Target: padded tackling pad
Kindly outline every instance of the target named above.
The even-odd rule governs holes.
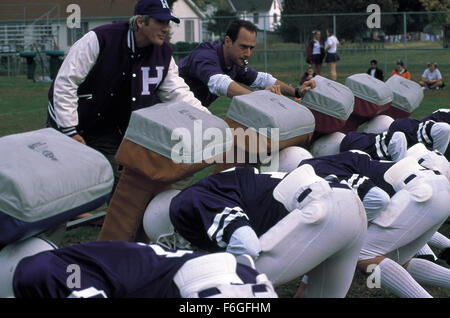
[[[316,83],[316,87],[305,94],[305,95],[299,103],[309,108],[315,117],[315,131],[317,132],[326,134],[338,131],[344,126],[346,121],[354,109],[354,96],[351,90],[347,87],[337,82],[329,80],[321,76],[316,76],[314,79]]]
[[[136,171],[152,180],[169,183],[175,182],[187,177],[215,162],[222,162],[224,153],[233,148],[233,139],[227,124],[221,119],[198,109],[183,102],[175,102],[173,103],[164,103],[138,110],[132,113],[127,131],[116,155],[116,160],[124,166]]]
[[[270,152],[273,143],[278,143],[278,149],[282,149],[292,145],[307,146],[309,142],[315,127],[315,120],[313,115],[309,109],[284,96],[277,95],[265,90],[261,90],[247,94],[234,97],[227,113],[225,120],[234,131],[235,144],[240,148],[251,153]],[[244,142],[245,135],[249,135],[249,140]],[[279,130],[276,133],[273,129]]]
[[[381,113],[388,110],[391,107],[393,98],[393,93],[387,84],[365,73],[353,75],[347,78],[345,85],[350,88],[355,96],[354,110],[348,119],[344,127],[340,131],[344,133],[347,133],[351,131],[357,131],[360,125]]]
[[[345,85],[351,89],[355,97],[355,102],[353,114],[366,117],[372,117],[389,108],[393,100],[393,93],[387,84],[365,73],[361,74],[356,74],[351,76],[346,79]],[[362,101],[366,101],[368,103],[362,103]]]
[[[217,164],[214,173],[217,173],[235,166],[242,166],[249,165],[258,166],[261,162],[265,160],[270,153],[275,152],[290,146],[296,146],[309,147],[311,142],[315,126],[315,120],[311,111],[307,108],[284,96],[277,95],[265,90],[260,90],[245,95],[237,96],[233,98],[225,119],[229,126],[233,128],[234,146],[233,152],[230,151],[223,160],[224,164]],[[272,129],[278,129],[274,132]]]
[[[279,133],[278,137],[280,141],[288,140],[300,136],[314,132],[315,122],[314,117],[311,112],[307,108],[284,96],[277,95],[265,90],[260,90],[248,94],[237,96],[233,98],[226,117],[244,126],[257,131],[260,134],[270,139],[276,136],[271,135],[271,128],[279,128]]]
[[[78,142],[71,138],[51,128],[47,128],[30,132],[7,136],[0,138],[0,153],[2,154],[0,164],[0,230],[0,246],[27,237],[34,235],[59,224],[75,216],[94,209],[102,205],[110,194],[113,184],[113,171],[107,159],[99,152]]]
[[[233,139],[228,126],[222,119],[182,102],[163,103],[135,111],[131,115],[130,122],[123,140],[116,155],[116,160],[125,167],[108,208],[104,223],[98,239],[103,240],[148,241],[143,228],[142,221],[147,205],[153,197],[173,183],[184,179],[214,163],[216,159],[221,160],[225,152],[233,147]],[[178,158],[185,159],[180,162],[172,160],[172,150],[176,148],[180,150]]]
[[[177,149],[177,145],[182,150],[178,153],[183,161],[178,163],[187,163],[185,164],[198,163],[210,159],[230,149],[232,145],[232,138],[228,131],[229,127],[223,120],[216,116],[207,113],[184,102],[172,102],[168,103],[162,103],[132,112],[129,125],[125,135],[126,139],[169,159],[174,158],[174,149]],[[206,133],[217,134],[223,138],[211,138],[211,136],[205,137]]]
[[[393,96],[392,107],[381,113],[396,119],[409,117],[412,112],[419,107],[424,97],[423,91],[419,84],[410,80],[409,80],[397,75],[394,75],[387,80],[386,83],[391,89],[393,92]]]

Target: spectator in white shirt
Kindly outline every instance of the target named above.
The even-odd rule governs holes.
[[[431,62],[427,65],[428,67],[423,73],[421,81],[419,83],[424,89],[428,88],[429,89],[439,89],[444,87],[444,84],[442,76],[435,62]]]
[[[336,66],[337,61],[341,60],[340,59],[337,53],[337,48],[339,44],[339,42],[337,38],[333,34],[333,30],[331,29],[327,29],[327,39],[325,45],[325,50],[327,54],[325,61],[327,63],[329,72],[330,72],[330,79],[336,81],[337,77]]]

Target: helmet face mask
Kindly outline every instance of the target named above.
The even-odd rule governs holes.
[[[162,234],[158,237],[158,238],[154,243],[159,245],[168,249],[176,250],[177,249],[186,249],[191,250],[192,248],[191,244],[177,233],[173,232],[172,233]]]
[[[162,192],[157,195],[151,200],[146,209],[143,219],[143,224],[144,230],[150,241],[170,249],[180,248],[184,245],[186,245],[186,241],[179,236],[175,231],[170,219],[169,213],[171,200],[182,191],[171,189]]]

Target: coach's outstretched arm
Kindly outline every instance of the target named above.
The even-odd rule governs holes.
[[[180,75],[203,105],[207,107],[213,103],[220,96],[226,96],[232,98],[239,95],[249,94],[255,89],[265,89],[277,94],[301,98],[306,91],[315,87],[315,81],[307,81],[300,88],[294,88],[279,80],[268,73],[257,71],[247,64],[256,45],[257,27],[249,21],[241,20],[236,20],[229,25],[222,43],[203,42],[199,45],[188,55],[178,61]]]
[[[281,81],[277,80],[276,79],[275,83],[264,87],[250,86],[253,88],[258,88],[268,90],[275,94],[282,95],[290,96],[299,98],[303,97],[306,92],[316,87],[316,84],[314,80],[306,81],[301,87],[295,88],[288,85]],[[244,87],[236,82],[231,80],[227,88],[226,92],[226,96],[230,98],[237,96],[251,93],[252,91]],[[220,93],[220,87],[216,92],[219,91]],[[225,95],[224,93],[219,95]]]

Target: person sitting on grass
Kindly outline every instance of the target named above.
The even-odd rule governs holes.
[[[383,71],[377,67],[377,59],[376,61],[375,59],[370,61],[370,67],[367,71],[366,73],[379,80],[384,81],[384,78]]]
[[[423,72],[421,81],[418,83],[425,89],[439,89],[444,87],[444,84],[442,76],[435,62],[431,62],[427,64],[428,68]]]
[[[402,60],[398,60],[396,64],[395,69],[392,71],[391,76],[397,75],[405,78],[409,80],[411,79],[411,77],[410,73],[404,66],[404,64]]]

